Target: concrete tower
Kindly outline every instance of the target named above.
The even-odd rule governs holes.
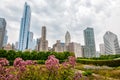
[[[41,37],[42,35],[42,40],[46,40],[46,27],[44,25],[42,28],[42,32],[41,35],[42,33]]]
[[[40,40],[40,51],[48,51],[48,41],[46,39],[46,27],[44,25],[42,28],[42,32],[41,35],[42,33]]]

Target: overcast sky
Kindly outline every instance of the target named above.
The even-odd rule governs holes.
[[[98,51],[99,49],[99,44],[102,43],[103,43],[103,35],[104,35],[106,31],[110,31],[118,35],[118,39],[120,40],[120,0],[0,0],[0,16],[1,18],[5,18],[7,22],[7,28],[9,40],[7,41],[14,44],[19,38],[19,34],[20,28],[21,18],[23,14],[24,6],[25,1],[30,5],[32,13],[31,17],[31,21],[30,32],[31,30],[34,34],[34,38],[40,38],[41,36],[41,27],[45,25],[47,28],[47,39],[49,42],[49,46],[52,46],[56,41],[57,40],[61,40],[61,42],[64,42],[65,36],[66,31],[69,31],[71,35],[72,42],[75,42],[80,43],[83,45],[84,45],[84,41],[83,30],[87,28],[85,27],[90,27],[94,28],[95,37],[95,41],[97,49]]]

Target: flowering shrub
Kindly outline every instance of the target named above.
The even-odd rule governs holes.
[[[66,61],[61,64],[60,64],[58,59],[57,58],[56,59],[54,55],[50,55],[46,61],[45,60],[45,65],[36,65],[34,64],[36,63],[31,60],[26,60],[26,61],[21,58],[16,58],[14,61],[13,67],[3,67],[9,63],[8,60],[2,58],[1,60],[0,58],[0,80],[80,80],[82,76],[82,75],[74,70],[74,67],[76,63],[75,61],[75,57],[70,56],[68,59],[68,61]]]
[[[7,59],[2,59],[1,63],[2,62],[2,65],[0,64],[0,80],[13,80],[14,79],[14,80],[19,80],[17,79],[17,76],[11,73],[11,72],[14,72],[15,70],[14,68],[5,68],[4,66],[6,65],[8,65],[9,62],[8,61]],[[4,62],[4,65],[3,65]],[[2,62],[3,61],[3,62]]]

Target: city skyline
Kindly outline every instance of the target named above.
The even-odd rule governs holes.
[[[41,27],[45,25],[47,29],[48,34],[47,36],[47,40],[48,40],[50,44],[49,46],[52,46],[56,41],[57,40],[62,40],[60,41],[65,42],[64,39],[64,35],[68,30],[71,34],[71,41],[81,43],[82,45],[84,44],[84,40],[83,31],[86,27],[93,27],[95,32],[95,37],[96,47],[98,51],[99,45],[101,43],[103,43],[103,36],[107,30],[117,34],[119,42],[120,40],[120,35],[119,30],[120,22],[119,24],[120,18],[119,6],[120,1],[118,0],[114,1],[110,0],[106,1],[102,0],[98,0],[98,2],[93,2],[94,0],[89,1],[85,0],[84,1],[82,0],[77,2],[77,0],[72,2],[72,0],[70,2],[66,0],[66,3],[65,1],[55,0],[57,1],[52,0],[56,3],[52,3],[46,0],[41,2],[39,1],[37,2],[30,0],[26,2],[31,6],[32,13],[31,30],[34,33],[35,37],[35,38],[39,38],[41,34]],[[12,3],[15,3],[15,0],[9,1],[7,0],[1,0],[0,3],[0,11],[1,9],[0,17],[6,18],[7,24],[6,28],[8,32],[9,40],[8,42],[13,43],[11,42],[15,43],[16,40],[17,42],[19,38],[20,20],[22,15],[21,15],[23,11],[23,8],[25,1],[19,1],[19,4],[14,4]],[[73,5],[73,10],[70,6]],[[76,6],[75,6],[72,4],[76,4]],[[13,35],[15,35],[14,37],[13,39]],[[76,12],[75,14],[73,13]],[[78,5],[78,9],[77,7]],[[55,6],[55,10],[54,8]]]

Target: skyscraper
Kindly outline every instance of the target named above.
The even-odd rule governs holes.
[[[31,14],[31,10],[29,5],[26,3],[25,2],[24,9],[23,16],[21,20],[21,24],[19,38],[19,50],[24,50],[28,48],[28,42],[29,36],[29,32],[30,28],[29,30],[30,26]]]
[[[105,51],[106,56],[107,55],[112,54],[116,54],[120,53],[120,49],[118,41],[117,35],[109,31],[107,31],[104,36],[103,39],[104,39]]]
[[[95,57],[96,56],[95,39],[94,39],[94,31],[93,28],[90,28],[88,27],[87,29],[84,30],[84,40],[85,40],[85,46],[87,49],[85,49],[86,50],[85,53],[86,51],[89,51],[89,55],[85,55],[85,57]],[[88,49],[88,50],[87,50]]]
[[[42,32],[41,35],[42,33],[40,40],[40,51],[48,51],[48,41],[46,39],[46,27],[44,25],[42,28]]]
[[[0,48],[4,47],[3,46],[4,39],[6,27],[6,22],[4,18],[0,18]]]
[[[69,32],[67,30],[65,37],[65,44],[68,45],[69,45],[69,44],[71,41],[71,37]]]
[[[70,42],[71,42],[71,37],[69,32],[67,31],[65,35],[65,47],[64,45],[65,49],[63,50],[68,51],[68,47]]]

